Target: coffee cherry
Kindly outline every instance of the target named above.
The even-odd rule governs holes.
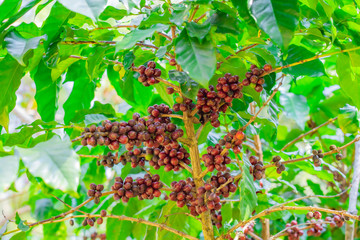
[[[336,148],[336,145],[330,145],[329,149],[332,150],[336,150],[337,146]]]
[[[265,64],[263,67],[264,71],[266,71],[267,72],[272,70],[272,66],[269,64]]]
[[[103,218],[99,217],[101,218],[97,218],[97,221],[96,221],[98,225],[101,225],[103,222]]]
[[[169,65],[172,66],[176,66],[177,63],[175,59],[173,58],[169,60]]]
[[[168,88],[166,90],[168,94],[173,94],[174,92],[174,88],[170,87],[166,87]]]
[[[106,210],[101,210],[100,214],[101,216],[102,217],[106,217],[107,213]]]
[[[316,219],[320,219],[322,216],[322,214],[320,212],[316,211],[313,213],[314,218]]]
[[[339,154],[336,154],[336,160],[340,161],[341,160],[343,159],[343,155],[341,153],[337,153]]]
[[[73,226],[74,226],[74,220],[72,218],[69,222],[70,225]]]

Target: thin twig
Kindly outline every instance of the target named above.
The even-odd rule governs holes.
[[[203,14],[194,20],[195,23],[197,23],[208,14],[206,13]]]
[[[342,195],[348,191],[350,189],[351,185],[347,188],[347,189],[343,191],[338,194],[329,196],[323,195],[310,195],[301,197],[288,201],[284,203],[279,204],[271,207],[269,209],[275,208],[292,203],[298,201],[305,200],[303,199],[316,198],[333,198],[338,197]]]
[[[280,67],[272,69],[271,71],[266,72],[259,77],[261,77],[270,74],[270,73],[279,71],[283,69],[288,68],[302,64],[308,62],[321,58],[322,58],[334,55],[341,53],[342,53],[359,50],[360,48],[360,47],[354,47],[356,48],[352,48],[338,51],[330,53],[319,55],[317,55],[313,57],[306,59],[293,63]]]
[[[243,51],[245,51],[254,47],[260,44],[253,44],[248,46],[247,46],[237,51],[234,55],[232,54],[225,58],[227,60],[228,60],[233,57],[237,55],[239,53]],[[219,69],[221,65],[222,64],[225,62],[218,62],[217,65],[217,69]]]
[[[252,116],[248,122],[241,128],[241,131],[243,131],[256,119],[259,114],[270,101],[275,95],[278,91],[281,85],[282,85],[282,81],[280,81],[280,82],[268,99],[263,104],[254,116]],[[279,79],[282,79],[285,75],[284,73]]]
[[[296,138],[290,142],[285,145],[280,151],[284,151],[287,148],[294,144],[294,143],[308,135],[309,135],[317,131],[322,127],[326,126],[331,123],[332,123],[337,120],[338,117],[334,117],[336,118],[330,119],[326,122],[312,129],[306,133],[300,135]]]
[[[188,20],[188,22],[191,22],[193,19],[195,15],[199,8],[199,5],[196,5],[191,15]]]
[[[346,148],[356,142],[360,140],[360,136],[357,137],[348,143],[342,146],[328,152],[326,152],[325,151],[324,156],[332,155],[331,154],[337,153],[341,150]],[[312,155],[309,156],[296,159],[288,160],[289,161],[280,162],[283,164],[288,164],[303,161],[309,159],[310,159],[314,156]],[[275,167],[275,165],[273,164],[269,164],[262,167],[265,169],[271,167]]]
[[[354,215],[349,213],[345,211],[341,211],[323,208],[310,206],[305,206],[307,207],[301,206],[279,206],[281,207],[271,209],[267,209],[261,212],[256,215],[245,221],[242,221],[237,224],[230,229],[226,234],[221,236],[217,238],[218,240],[223,239],[225,239],[223,237],[227,234],[228,234],[243,226],[249,222],[259,218],[263,217],[272,213],[275,212],[287,210],[298,210],[313,211],[317,211],[324,212],[332,214],[336,214],[341,216],[345,216],[355,220],[360,220],[360,216]]]
[[[119,219],[118,220],[135,222],[144,224],[166,230],[182,237],[193,240],[198,240],[198,238],[189,235],[185,233],[178,230],[172,228],[164,224],[161,224],[148,221],[144,219],[139,219],[126,216],[122,215],[123,216],[109,215],[104,216],[107,218]],[[93,217],[98,218],[102,217],[103,218],[100,214],[92,214],[90,215],[78,215],[72,216],[65,218],[45,222],[34,225],[29,225],[29,227],[33,227],[37,225],[44,224],[54,223],[67,221],[68,220],[76,218],[91,218]],[[11,232],[7,232],[2,235],[6,235],[10,233]],[[20,229],[16,229],[16,231],[20,231]]]

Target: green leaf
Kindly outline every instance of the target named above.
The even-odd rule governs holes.
[[[0,18],[0,22],[4,21],[3,20],[8,18],[11,17],[12,14],[16,13],[19,9],[21,5],[21,1],[17,0],[5,0],[1,3],[0,7],[0,11],[1,13]]]
[[[56,66],[56,67],[51,69],[51,78],[53,81],[58,79],[70,66],[71,65],[76,62],[80,60],[76,58],[68,58],[64,60],[59,62]]]
[[[239,20],[236,18],[230,15],[223,12],[217,11],[216,13],[211,16],[210,20],[209,20],[211,24],[217,27],[216,32],[219,33],[230,33],[236,35],[240,34]]]
[[[116,115],[116,113],[112,105],[110,104],[103,104],[97,101],[95,101],[93,107],[90,109],[84,109],[77,111],[75,115],[71,120],[71,122],[77,123],[82,121],[85,119],[86,115],[93,114],[102,114],[108,117],[115,117]]]
[[[257,0],[252,2],[251,7],[251,11],[254,17],[256,22],[262,30],[270,36],[270,39],[283,49],[287,49],[288,46],[292,39],[299,20],[299,12],[300,12],[297,0],[289,0],[285,1],[279,0]]]
[[[19,160],[20,160],[18,156],[10,155],[12,156],[8,156],[2,157],[0,159],[0,163],[2,167],[0,169],[0,189],[3,193],[11,184],[11,183],[17,179],[17,174],[19,167]]]
[[[41,30],[47,35],[47,39],[45,42],[45,47],[48,48],[50,44],[51,43],[55,41],[60,35],[62,31],[62,26],[67,23],[67,22],[71,16],[72,17],[74,14],[63,6],[60,3],[56,2],[51,9],[50,13],[48,17],[45,21],[43,25]]]
[[[247,220],[251,215],[257,204],[257,198],[256,191],[253,178],[249,171],[250,162],[246,159],[245,155],[242,156],[244,156],[243,160],[244,162],[242,170],[243,170],[242,174],[243,174],[239,184],[240,194],[240,211],[241,217],[240,215],[241,220]]]
[[[0,135],[0,138],[4,145],[4,146],[8,146],[21,145],[29,141],[32,135],[39,132],[44,131],[44,129],[53,127],[57,125],[57,123],[56,122],[52,122],[46,123],[39,119],[33,122],[33,123],[25,125],[18,127],[18,129],[22,129],[18,132],[9,134],[4,134]]]
[[[169,77],[171,80],[179,82],[181,90],[185,97],[189,98],[195,101],[196,96],[198,91],[200,87],[198,83],[191,79],[188,74],[184,72],[180,72],[175,70],[170,70],[169,73]]]
[[[65,111],[65,115],[64,119],[65,123],[69,123],[71,119],[75,116],[77,111],[84,109],[88,109],[93,98],[94,98],[95,84],[94,82],[90,80],[86,72],[83,62],[76,62],[70,66],[66,75],[66,81],[73,81],[74,85],[72,91],[70,95],[66,101],[63,106]]]
[[[2,32],[8,27],[20,18],[29,11],[37,4],[42,0],[28,0],[30,1],[26,1],[26,5],[21,8],[20,11],[19,11],[8,19],[7,21],[0,26],[0,33]]]
[[[17,234],[16,234],[9,239],[10,240],[22,240],[26,239],[26,233],[25,232],[21,232]]]
[[[211,27],[210,23],[199,24],[194,22],[187,22],[186,24],[186,28],[190,37],[198,38],[199,40],[200,41],[204,39],[208,34],[210,31]]]
[[[69,0],[58,0],[60,3],[70,10],[74,12],[76,12],[86,16],[90,18],[95,22],[98,18],[101,13],[104,9],[107,3],[107,0],[79,0],[75,1]]]
[[[106,65],[102,64],[104,55],[106,50],[106,47],[105,47],[99,46],[101,47],[96,47],[94,53],[89,56],[86,61],[86,66],[87,72],[91,81],[95,79],[100,78],[103,73],[105,69]]]
[[[99,19],[104,21],[110,19],[108,18],[112,18],[116,20],[119,20],[128,15],[126,10],[122,9],[118,9],[111,6],[107,6],[104,11],[100,14]]]
[[[24,164],[32,175],[42,178],[44,182],[53,188],[69,192],[75,192],[79,183],[80,168],[79,157],[73,149],[72,149],[70,141],[62,141],[59,137],[55,136],[48,141],[39,143],[34,147],[29,149],[16,147],[16,151],[20,156]]]
[[[60,88],[60,79],[52,80],[51,73],[51,69],[47,68],[43,61],[41,61],[38,66],[37,70],[33,77],[36,86],[36,90],[35,99],[37,103],[37,110],[41,117],[45,121],[51,121],[55,119],[55,115],[58,107],[58,96]]]
[[[346,106],[340,109],[340,113],[338,116],[338,120],[339,126],[341,129],[343,133],[350,133],[355,134],[357,133],[360,126],[359,121],[359,112],[355,107],[348,105],[346,105]]]
[[[175,48],[176,50],[176,60],[182,67],[186,72],[188,72],[190,77],[203,86],[207,88],[210,80],[214,73],[216,68],[216,60],[215,49],[211,41],[205,39],[201,44],[197,38],[191,38],[188,34],[186,29],[184,29],[176,40]]]
[[[283,72],[286,73],[294,75],[295,77],[299,77],[305,75],[313,77],[320,77],[324,75],[326,75],[323,63],[318,59],[309,62],[303,63],[299,65],[284,69]],[[283,61],[283,65],[285,65],[297,62],[306,59],[311,58],[315,56],[316,55],[303,47],[295,45],[294,46],[293,44],[289,46],[287,58]]]
[[[159,31],[159,32],[167,29],[169,27],[168,26],[161,24],[157,24],[147,29],[142,30],[140,29],[135,29],[129,33],[125,35],[125,36],[121,41],[116,43],[116,51],[132,48],[136,43],[140,41],[144,41],[147,38],[151,37],[154,33],[155,31]]]
[[[308,104],[307,106],[307,101],[305,97],[301,95],[296,95],[292,93],[282,93],[280,96],[280,102],[284,107],[284,112],[287,116],[288,117],[295,120],[298,126],[303,130],[304,130],[306,121],[308,120],[309,108]]]
[[[0,97],[0,124],[8,131],[9,118],[9,114],[15,106],[16,102],[16,97],[15,93],[17,89],[18,89],[20,85],[20,81],[24,74],[24,67],[19,64],[16,60],[9,55],[6,55],[0,63],[0,85],[2,89],[2,93]]]
[[[27,221],[21,220],[21,219],[17,211],[16,213],[15,219],[15,223],[16,223],[18,228],[22,231],[24,232],[28,230],[29,230],[30,227],[24,224]]]
[[[174,4],[173,6],[174,10],[170,17],[169,21],[173,23],[176,25],[180,26],[184,22],[185,18],[189,13],[190,7],[192,6],[188,5],[187,7],[182,4]]]
[[[5,42],[8,53],[16,59],[20,64],[24,66],[26,65],[23,60],[24,57],[27,52],[32,49],[36,49],[39,45],[40,41],[45,38],[46,39],[45,35],[28,39],[23,38],[18,32],[14,31],[12,31],[4,38]]]
[[[339,81],[341,89],[347,96],[351,98],[355,106],[359,109],[360,109],[360,93],[359,95],[360,87],[360,81],[358,80],[360,76],[360,71],[355,72],[351,65],[350,61],[348,56],[344,54],[340,54],[337,58],[336,66],[336,70],[339,77]]]

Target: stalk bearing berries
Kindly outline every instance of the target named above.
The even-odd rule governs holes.
[[[313,158],[312,156],[313,162],[315,167],[317,167],[321,166],[321,162],[320,158],[323,158],[324,156],[324,154],[323,154],[321,149],[317,150],[314,149],[312,152],[313,154]]]
[[[225,146],[225,148],[233,150],[235,154],[239,154],[241,150],[243,141],[247,140],[245,134],[241,131],[236,130],[232,130],[226,135],[225,136],[223,140],[222,138],[219,142],[219,143],[221,146]]]

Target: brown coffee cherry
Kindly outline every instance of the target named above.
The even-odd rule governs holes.
[[[340,161],[341,160],[343,159],[343,155],[340,153],[339,152],[336,156],[336,160]]]
[[[176,66],[177,64],[176,60],[173,58],[169,60],[169,65],[172,66]]]

